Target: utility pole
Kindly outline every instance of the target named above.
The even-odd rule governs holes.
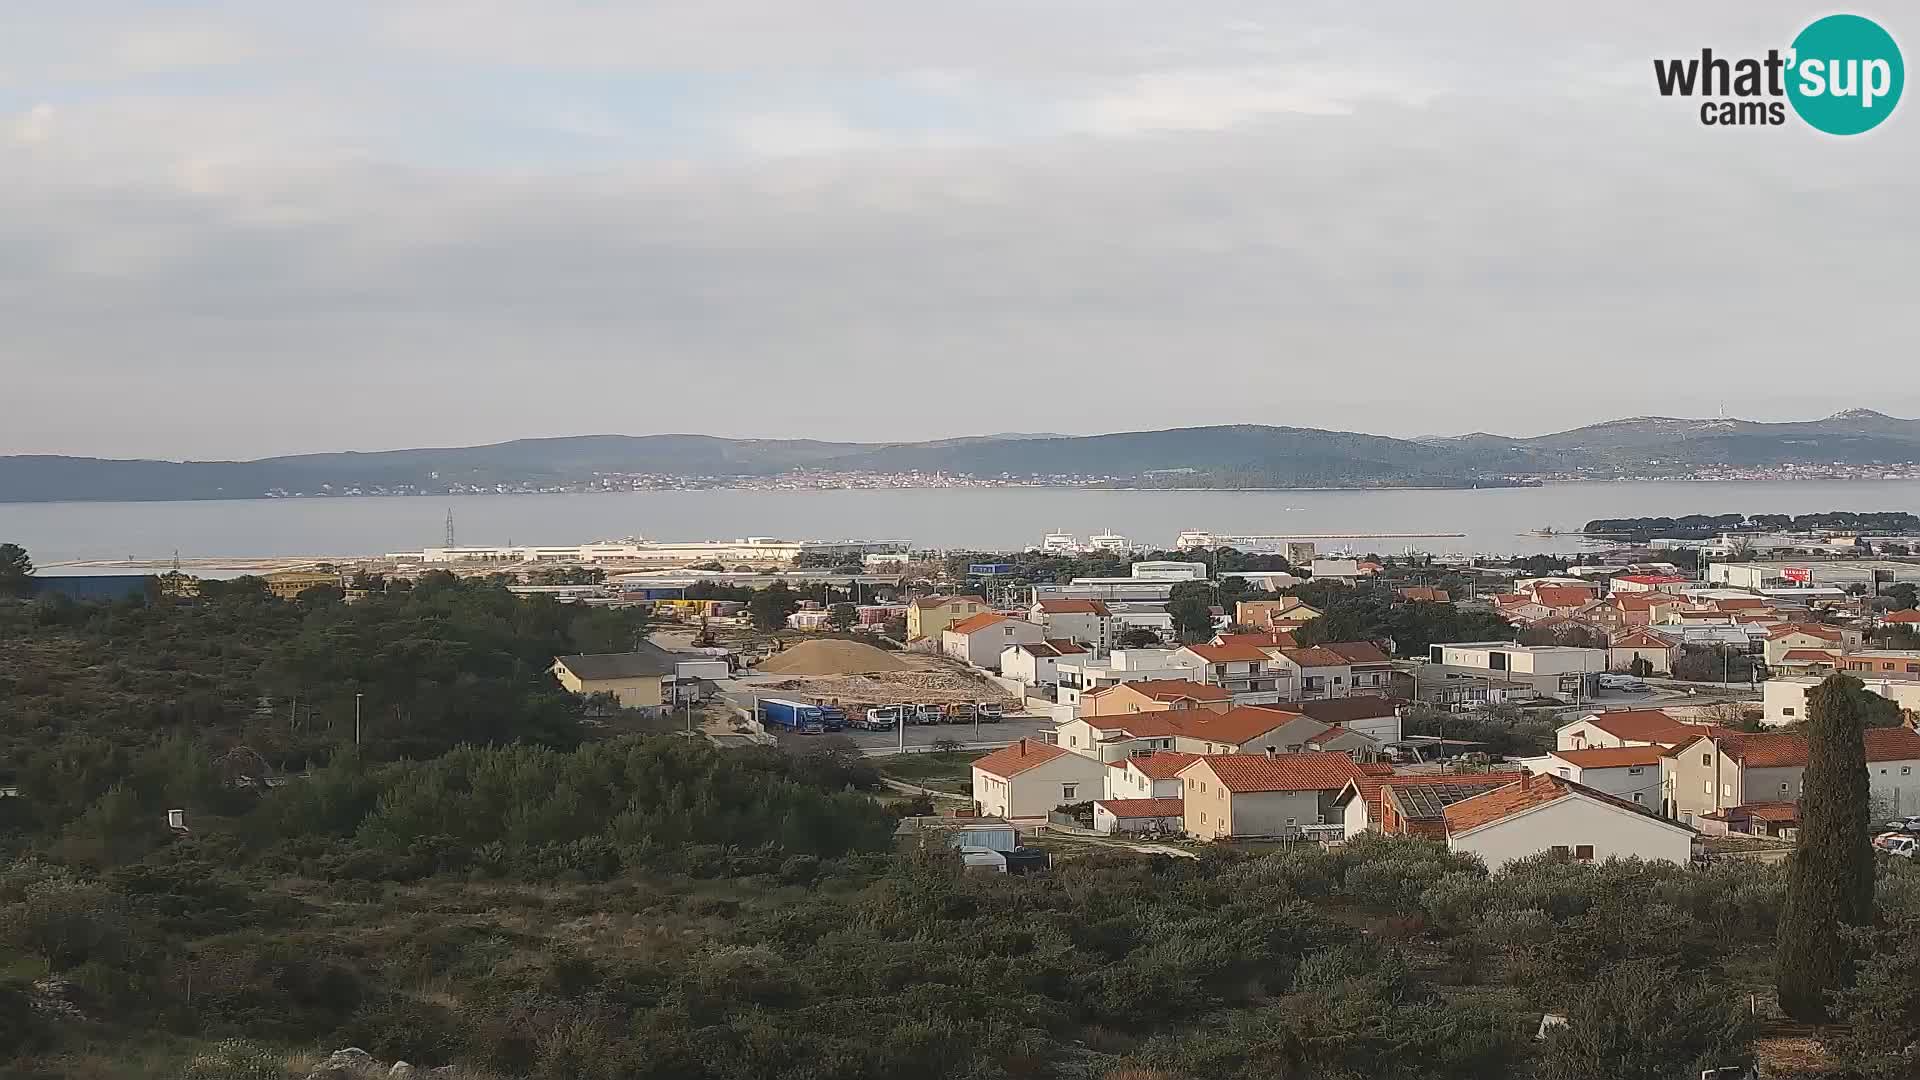
[[[363,695],[360,691],[354,694],[355,704],[354,743],[356,747],[360,744],[362,727],[361,722],[362,711],[361,706]]]

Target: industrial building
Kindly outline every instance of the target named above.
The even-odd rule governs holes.
[[[1798,561],[1775,560],[1744,562],[1717,562],[1709,564],[1706,574],[1707,581],[1755,591],[1767,590],[1770,595],[1779,596],[1774,590],[1799,585],[1845,589],[1854,585],[1863,586],[1871,594],[1877,577],[1880,589],[1903,581],[1920,585],[1920,563],[1882,559],[1807,559]]]
[[[748,537],[729,541],[671,542],[650,541],[636,538],[569,546],[451,546],[388,554],[390,560],[428,564],[566,563],[612,565],[687,565],[708,562],[727,564],[746,563],[755,565],[792,564],[801,554],[841,557],[856,561],[868,555],[906,554],[910,543],[905,540],[789,540],[770,537]]]

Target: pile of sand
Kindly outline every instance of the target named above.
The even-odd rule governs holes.
[[[801,643],[772,656],[757,666],[760,671],[777,674],[828,676],[878,672],[897,672],[909,670],[910,666],[886,652],[868,644],[838,639],[823,639]]]

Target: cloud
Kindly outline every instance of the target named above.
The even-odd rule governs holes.
[[[122,32],[114,42],[109,55],[128,73],[149,74],[234,65],[256,58],[261,53],[256,41],[229,27],[204,25],[143,28]]]
[[[1920,412],[1901,361],[1920,343],[1904,292],[1917,126],[1898,118],[1868,139],[1839,144],[1795,128],[1710,132],[1647,86],[1650,50],[1754,39],[1802,20],[1785,7],[1673,13],[1647,4],[1580,20],[1530,5],[1475,7],[1102,3],[613,5],[397,2],[263,13],[232,28],[252,51],[207,74],[220,49],[149,47],[147,72],[47,20],[35,49],[0,41],[0,69],[15,87],[0,145],[0,310],[13,389],[36,407],[9,415],[0,451],[229,456],[312,449],[480,442],[523,435],[696,428],[725,434],[900,438],[1007,430],[1091,431],[1222,422],[1269,422],[1401,433],[1487,428],[1521,434],[1643,412],[1832,412],[1875,384],[1879,408]],[[1806,380],[1808,357],[1849,356],[1853,381]]]

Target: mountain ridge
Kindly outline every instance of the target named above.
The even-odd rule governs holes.
[[[691,481],[773,477],[808,470],[855,473],[928,472],[993,479],[1130,482],[1130,486],[1271,487],[1458,487],[1507,484],[1538,475],[1618,474],[1622,469],[1809,464],[1898,464],[1920,461],[1920,423],[1859,407],[1811,421],[1765,422],[1731,418],[1627,417],[1527,438],[1486,433],[1412,439],[1306,427],[1247,424],[1196,426],[1075,436],[1015,432],[912,442],[865,443],[807,439],[738,439],[690,433],[608,434],[532,437],[472,446],[324,452],[238,460],[110,459],[68,455],[0,455],[0,502],[249,498],[294,494],[403,493],[580,486],[614,478]]]

